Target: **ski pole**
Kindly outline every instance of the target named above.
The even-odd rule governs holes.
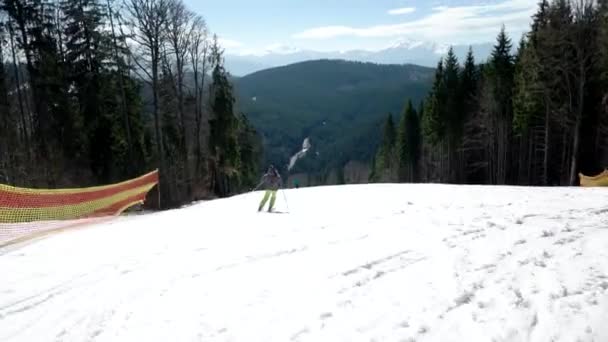
[[[253,189],[250,191],[256,191],[262,186],[264,182],[262,182]]]
[[[288,204],[287,197],[284,190],[282,192],[287,208],[287,211],[290,212],[289,206]]]

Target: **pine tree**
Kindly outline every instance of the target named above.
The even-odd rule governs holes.
[[[399,181],[415,182],[419,179],[417,172],[419,164],[421,148],[421,134],[420,119],[410,99],[405,109],[401,119],[398,132],[397,149],[399,165]]]
[[[596,45],[599,32],[599,23],[594,1],[586,1],[582,0],[576,4],[574,11],[574,20],[571,37],[571,47],[574,53],[573,64],[573,69],[576,70],[571,77],[572,83],[573,104],[570,113],[571,120],[574,124],[572,135],[572,151],[569,163],[569,185],[573,186],[577,185],[580,162],[581,147],[583,146],[583,128],[584,120],[588,119],[589,96],[590,86],[596,79],[597,75],[594,75],[595,65],[598,61],[599,53]]]
[[[446,133],[453,137],[459,135],[460,125],[462,121],[462,101],[459,90],[460,88],[460,82],[459,77],[460,67],[452,46],[450,48],[445,60],[444,75],[445,79],[446,95],[445,106],[450,110],[444,111],[442,121],[445,121],[447,125],[447,131]]]
[[[512,126],[512,100],[513,78],[514,67],[511,53],[512,45],[511,40],[508,36],[504,27],[500,31],[490,59],[488,72],[489,80],[489,85],[492,90],[491,94],[493,95],[492,104],[491,117],[494,122],[493,126],[494,136],[494,153],[491,163],[492,167],[493,183],[502,184],[506,184],[510,179],[510,146],[509,142],[511,138]]]
[[[520,135],[526,132],[530,127],[533,117],[541,114],[543,109],[542,102],[542,86],[541,82],[538,57],[535,48],[530,44],[524,41],[519,49],[517,61],[515,67],[513,103],[514,109],[514,129],[516,133]]]
[[[105,16],[105,7],[96,0],[61,1],[61,8],[64,14],[62,21],[65,25],[62,33],[66,37],[65,48],[65,54],[66,78],[70,85],[70,96],[76,100],[73,120],[82,120],[81,126],[84,132],[83,140],[89,137],[87,145],[87,155],[90,160],[93,173],[97,175],[99,183],[107,183],[115,180],[112,170],[112,146],[113,118],[109,114],[109,109],[114,105],[107,105],[108,100],[114,102],[115,96],[109,98],[103,97],[106,90],[109,86],[110,78],[105,75],[111,56],[110,36],[104,32]]]
[[[444,73],[443,60],[440,60],[436,69],[435,79],[430,93],[426,102],[423,121],[423,129],[424,135],[430,143],[434,145],[440,142],[445,136],[446,123],[443,121],[445,108],[445,102],[447,89],[446,88]]]
[[[211,51],[210,59],[213,66],[211,93],[210,95],[212,118],[209,123],[210,127],[209,147],[211,152],[212,168],[212,172],[214,175],[213,189],[216,194],[221,197],[227,196],[232,192],[235,179],[237,179],[239,167],[239,156],[237,142],[237,137],[238,121],[234,114],[234,99],[232,86],[228,78],[228,74],[224,67],[223,52],[219,46],[217,36],[215,36]]]
[[[460,81],[459,77],[460,67],[452,47],[450,47],[445,62],[445,77],[446,95],[444,116],[442,120],[446,125],[446,134],[442,146],[442,158],[446,159],[448,163],[443,163],[442,172],[443,176],[448,182],[455,183],[459,182],[461,170],[460,161],[462,159],[459,152],[460,148],[463,128],[463,99],[461,95]]]
[[[408,113],[413,110],[413,105],[410,99],[407,104],[402,113],[397,132],[397,143],[396,143],[398,162],[398,178],[399,182],[404,182],[408,181],[410,177],[409,173],[409,169],[410,161],[408,147],[409,149],[407,138],[407,121]]]
[[[392,114],[389,114],[386,119],[383,130],[383,136],[382,141],[375,159],[374,170],[374,181],[390,181],[394,180],[393,173],[397,171],[396,145],[397,133]]]
[[[460,82],[461,98],[463,102],[463,106],[462,111],[463,115],[462,120],[464,121],[467,115],[473,110],[476,94],[478,79],[477,69],[475,63],[474,53],[473,52],[472,47],[470,47],[460,76]]]
[[[533,16],[533,20],[532,29],[530,33],[530,43],[536,48],[539,41],[538,33],[542,30],[544,30],[546,26],[548,17],[549,4],[548,0],[541,0],[538,6],[539,7],[537,13]]]
[[[14,156],[18,150],[18,144],[16,130],[17,126],[12,118],[9,97],[9,80],[7,71],[4,64],[5,56],[4,48],[6,41],[6,26],[3,21],[0,25],[0,130],[3,134],[0,134],[0,182],[7,182],[7,179],[12,177],[14,166]]]
[[[239,173],[240,186],[242,190],[247,190],[255,186],[258,180],[262,150],[262,142],[257,132],[245,114],[241,113],[239,120],[238,138],[239,154],[240,159],[239,164],[240,168]]]
[[[33,104],[31,136],[36,138],[34,149],[36,160],[38,164],[36,170],[39,175],[31,175],[46,185],[54,185],[62,181],[64,174],[64,168],[72,167],[79,154],[81,133],[78,117],[74,115],[67,96],[68,86],[61,50],[60,38],[57,33],[58,22],[57,17],[58,9],[54,1],[46,0],[8,0],[3,2],[2,9],[6,11],[10,21],[14,24],[17,46],[22,50],[26,62],[29,87]]]
[[[600,93],[601,97],[601,103],[597,127],[598,131],[596,142],[595,144],[601,154],[597,161],[605,165],[608,165],[608,92],[608,0],[600,0],[599,3],[598,13],[599,29],[597,46],[599,47],[599,58],[597,66],[597,70],[600,77],[600,88],[603,89]]]

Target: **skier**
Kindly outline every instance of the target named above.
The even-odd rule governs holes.
[[[276,194],[278,190],[282,183],[282,179],[279,173],[273,165],[270,165],[267,171],[264,175],[260,184],[257,188],[264,187],[266,191],[264,196],[262,200],[259,205],[258,212],[262,211],[265,205],[270,198],[270,202],[268,212],[272,212],[272,210],[276,200]]]

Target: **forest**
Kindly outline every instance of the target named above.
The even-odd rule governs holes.
[[[151,196],[152,207],[171,208],[200,199],[227,196],[253,189],[263,168],[262,161],[286,160],[296,149],[307,135],[325,149],[297,165],[298,173],[338,168],[358,156],[373,158],[370,182],[437,182],[463,184],[577,185],[579,173],[596,174],[608,165],[608,0],[541,0],[527,35],[510,38],[507,27],[499,31],[491,57],[479,63],[472,49],[464,61],[459,61],[452,49],[433,70],[410,66],[376,66],[369,64],[332,61],[309,62],[254,74],[241,79],[232,78],[224,65],[224,51],[201,15],[192,12],[179,0],[1,0],[0,9],[0,183],[23,187],[54,188],[94,186],[127,180],[155,169],[161,171],[157,196]],[[400,116],[386,115],[381,133],[370,132],[379,128],[376,117],[403,105]],[[354,122],[351,131],[346,130],[346,122]],[[239,105],[239,89],[245,96]],[[376,139],[360,139],[377,133]],[[292,116],[278,117],[283,111]]]
[[[608,2],[585,0],[543,0],[539,4],[529,32],[515,43],[504,27],[498,35],[491,57],[483,63],[477,64],[472,50],[464,61],[458,61],[452,50],[437,65],[432,90],[421,105],[407,100],[400,117],[387,116],[382,133],[382,141],[373,162],[372,182],[438,182],[462,184],[533,185],[543,186],[564,185],[578,185],[578,173],[593,174],[601,172],[608,164]]]
[[[0,146],[0,183],[24,187],[53,188],[93,186],[126,180],[159,168],[160,180],[158,196],[151,196],[155,207],[171,208],[197,199],[234,194],[256,183],[262,152],[261,139],[245,115],[236,111],[231,79],[224,66],[223,51],[216,36],[211,34],[203,17],[190,11],[181,0],[1,0],[0,5]]]
[[[370,162],[378,144],[377,130],[382,124],[386,112],[398,112],[401,108],[404,94],[420,102],[430,91],[435,69],[411,65],[385,65],[339,60],[314,60],[265,70],[236,79],[235,86],[239,108],[248,114],[251,121],[264,137],[265,161],[284,168],[288,164],[290,157],[301,148],[303,140],[308,137],[312,144],[312,148],[305,158],[299,161],[291,171],[292,174],[305,173],[311,177],[323,176],[353,160]]]

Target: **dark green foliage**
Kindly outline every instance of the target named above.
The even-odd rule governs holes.
[[[595,173],[608,163],[608,149],[603,147],[608,139],[606,132],[608,126],[605,84],[608,67],[606,29],[608,14],[607,2],[579,1],[540,1],[538,12],[534,15],[531,31],[521,40],[517,55],[512,55],[512,43],[504,27],[499,34],[491,57],[485,65],[476,65],[471,51],[457,77],[457,62],[451,51],[438,65],[432,90],[428,96],[421,116],[423,129],[423,153],[420,168],[423,181],[438,181],[499,184],[575,184],[578,171]]]
[[[399,168],[399,181],[404,182],[413,182],[417,180],[417,175],[416,171],[419,163],[421,150],[422,138],[420,123],[420,118],[413,107],[411,100],[409,100],[405,108],[399,125],[397,139],[397,149]]]
[[[522,39],[516,56],[505,28],[498,34],[491,58],[484,65],[476,65],[472,50],[460,66],[451,48],[435,70],[408,65],[379,65],[339,61],[312,61],[264,71],[233,80],[223,67],[222,52],[216,40],[208,54],[203,52],[204,41],[194,57],[188,47],[189,27],[206,30],[178,0],[128,0],[136,48],[131,51],[122,30],[128,26],[118,9],[110,15],[114,2],[105,0],[4,0],[0,5],[0,57],[13,63],[0,65],[0,180],[26,186],[81,186],[119,181],[160,166],[163,207],[171,207],[213,194],[225,197],[256,185],[262,164],[270,162],[282,168],[308,137],[313,147],[291,172],[306,173],[309,181],[342,183],[351,178],[343,167],[351,161],[373,161],[371,180],[534,185],[575,184],[577,172],[595,173],[608,165],[608,5],[606,1],[541,0],[528,34]],[[152,4],[150,15],[134,19],[133,5]],[[185,61],[190,60],[200,68],[194,82]],[[145,37],[147,23],[169,32],[152,32],[154,37]],[[401,113],[397,129],[391,116],[385,113]],[[203,80],[211,64],[211,87]],[[416,112],[413,104],[425,100]]]
[[[237,143],[238,133],[238,121],[234,113],[234,104],[235,100],[233,94],[232,86],[228,78],[228,74],[224,68],[221,51],[216,38],[212,47],[211,54],[211,62],[214,67],[212,75],[212,83],[211,88],[210,103],[212,118],[209,122],[210,127],[209,146],[211,152],[212,170],[214,177],[213,189],[218,196],[226,196],[232,193],[235,181],[238,179],[239,161],[240,163],[239,151]]]
[[[262,142],[257,132],[245,114],[241,114],[239,118],[238,140],[239,154],[240,159],[239,164],[239,183],[241,190],[246,191],[254,187],[257,183],[259,179],[259,170],[261,169],[262,149]]]
[[[446,94],[445,105],[446,109],[442,114],[445,116],[440,119],[448,125],[448,133],[453,136],[458,136],[462,120],[462,98],[460,92],[460,78],[459,80],[460,67],[456,56],[455,56],[453,48],[450,47],[447,55],[445,61],[444,75],[445,79]]]
[[[125,2],[124,8],[114,0],[7,0],[0,3],[0,58],[13,61],[10,71],[1,63],[0,80],[0,181],[22,186],[55,187],[100,185],[131,178],[156,168],[160,168],[160,192],[151,196],[156,207],[171,208],[198,198],[210,197],[210,186],[221,196],[246,189],[257,180],[262,148],[260,138],[244,115],[235,117],[231,81],[223,66],[222,54],[216,40],[210,59],[204,19],[195,16],[178,0],[134,0]],[[187,68],[193,65],[199,72],[193,92],[189,94],[191,78]],[[212,86],[203,82],[212,64]],[[191,38],[198,35],[199,49],[191,48]],[[202,120],[203,115],[212,119],[208,122]],[[189,158],[196,152],[196,160]],[[138,44],[127,44],[132,39]]]
[[[530,44],[522,40],[521,46],[518,52],[518,55],[515,72],[513,101],[514,111],[514,129],[516,133],[521,135],[529,129],[534,115],[542,114],[543,110],[542,97],[542,89],[539,60],[534,47]]]
[[[320,60],[301,63],[263,71],[235,80],[239,103],[239,109],[247,113],[251,121],[264,137],[266,162],[282,166],[287,165],[289,158],[299,150],[305,137],[310,137],[314,149],[305,158],[297,163],[293,173],[302,172],[320,174],[339,167],[351,160],[371,161],[380,141],[377,133],[387,112],[401,112],[404,94],[416,101],[421,101],[429,89],[432,69],[409,65],[387,65],[329,60]]]
[[[373,172],[376,178],[374,181],[380,181],[384,182],[389,181],[396,181],[395,176],[398,171],[397,140],[397,131],[392,114],[389,114],[386,119],[383,130],[383,134],[382,141],[380,145],[378,153],[375,158],[374,170]]]
[[[470,48],[468,53],[460,76],[461,88],[461,99],[463,107],[462,108],[462,117],[460,118],[463,122],[466,118],[467,114],[471,112],[475,108],[476,93],[478,85],[479,77],[472,48]]]
[[[504,26],[497,37],[497,42],[492,53],[489,64],[488,75],[493,83],[494,95],[497,106],[495,114],[498,118],[509,118],[512,112],[511,108],[511,104],[513,84],[514,62],[511,52],[512,48],[512,43],[506,32]]]
[[[445,137],[446,123],[444,120],[447,109],[445,103],[447,95],[447,89],[445,80],[444,65],[443,60],[440,60],[435,73],[435,78],[431,92],[428,96],[424,110],[425,114],[423,118],[423,131],[429,142],[433,144],[439,143]]]

